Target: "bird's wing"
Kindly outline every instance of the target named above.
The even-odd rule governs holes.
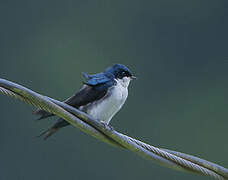
[[[108,90],[108,87],[93,87],[86,85],[84,85],[78,92],[69,98],[64,101],[67,104],[72,106],[76,108],[80,108],[78,107],[86,105],[94,101],[96,101],[100,99],[105,96]]]
[[[78,108],[81,106],[83,106],[95,101],[96,101],[102,98],[107,94],[109,87],[110,87],[115,84],[115,81],[111,81],[104,84],[102,83],[98,85],[94,86],[85,85],[75,94],[69,98],[64,101],[67,104],[72,106],[76,108]],[[55,124],[52,127],[40,134],[40,136],[44,135],[44,139],[46,139],[56,132],[60,129],[68,125],[69,125],[69,123],[63,119],[59,118]],[[41,116],[39,119],[43,119],[54,115],[43,110],[38,110],[34,113]]]
[[[75,94],[64,101],[67,104],[72,106],[76,108],[78,108],[85,105],[98,100],[105,96],[107,92],[110,85],[105,85],[107,86],[100,85],[94,86],[92,87],[87,85],[83,85],[83,87],[76,93]],[[48,117],[54,116],[54,115],[43,110],[39,109],[37,109],[37,110],[32,113],[41,117],[38,120],[44,119]]]
[[[116,83],[114,79],[115,78],[110,77],[113,75],[108,74],[100,73],[92,75],[89,75],[85,73],[83,73],[84,79],[85,77],[86,82],[84,82],[85,85],[75,94],[69,98],[64,101],[65,103],[70,105],[76,108],[78,108],[91,102],[101,99],[107,92],[108,88],[115,84]],[[37,110],[32,113],[41,117],[38,120],[53,116],[53,114],[52,114],[40,109]]]

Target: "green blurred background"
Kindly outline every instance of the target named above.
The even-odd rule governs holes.
[[[137,81],[132,82],[129,88],[129,97],[124,107],[113,119],[111,123],[115,129],[134,137],[138,138],[153,145],[192,154],[228,167],[228,145],[227,141],[228,113],[228,82],[228,53],[227,49],[228,41],[228,2],[224,0],[193,0],[189,1],[177,0],[156,0],[152,1],[118,0],[113,1],[107,0],[68,0],[64,1],[26,0],[0,0],[0,77],[14,81],[40,93],[62,100],[68,97],[80,88],[82,80],[81,72],[94,73],[102,71],[107,67],[115,63],[121,63],[127,65],[134,73],[138,77]],[[56,118],[36,122],[34,117],[31,113],[33,108],[23,103],[4,96],[0,96],[0,112],[1,116],[0,137],[0,180],[6,180],[95,179],[132,179],[181,179],[209,179],[206,177],[174,171],[145,160],[131,152],[111,147],[83,133],[77,129],[69,126],[46,141],[34,137],[42,131],[53,124]]]

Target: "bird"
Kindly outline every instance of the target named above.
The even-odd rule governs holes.
[[[100,73],[94,74],[88,74],[83,72],[82,74],[85,80],[82,85],[81,89],[72,96],[68,98],[63,102],[88,114],[92,117],[103,123],[104,125],[108,125],[115,114],[121,109],[125,102],[128,96],[128,88],[130,81],[136,78],[126,66],[122,64],[115,64],[105,69],[105,71]],[[41,133],[38,137],[44,136],[44,140],[45,140],[62,128],[70,125],[68,122],[61,118],[59,118],[53,126]],[[40,116],[37,120],[45,119],[55,115],[40,109],[36,109],[33,113]]]

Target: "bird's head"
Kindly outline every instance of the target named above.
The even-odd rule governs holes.
[[[122,85],[127,87],[128,86],[130,81],[134,79],[136,79],[136,78],[127,67],[121,64],[116,64],[112,66],[107,68],[105,71],[105,73],[109,73],[113,75],[113,76],[116,80],[121,82]]]

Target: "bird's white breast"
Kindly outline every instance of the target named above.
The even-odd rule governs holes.
[[[128,87],[130,80],[123,79],[121,80],[116,80],[117,84],[109,89],[106,96],[98,101],[91,104],[86,111],[88,114],[95,118],[108,124],[112,118],[121,108],[125,102],[127,98],[128,94]]]

